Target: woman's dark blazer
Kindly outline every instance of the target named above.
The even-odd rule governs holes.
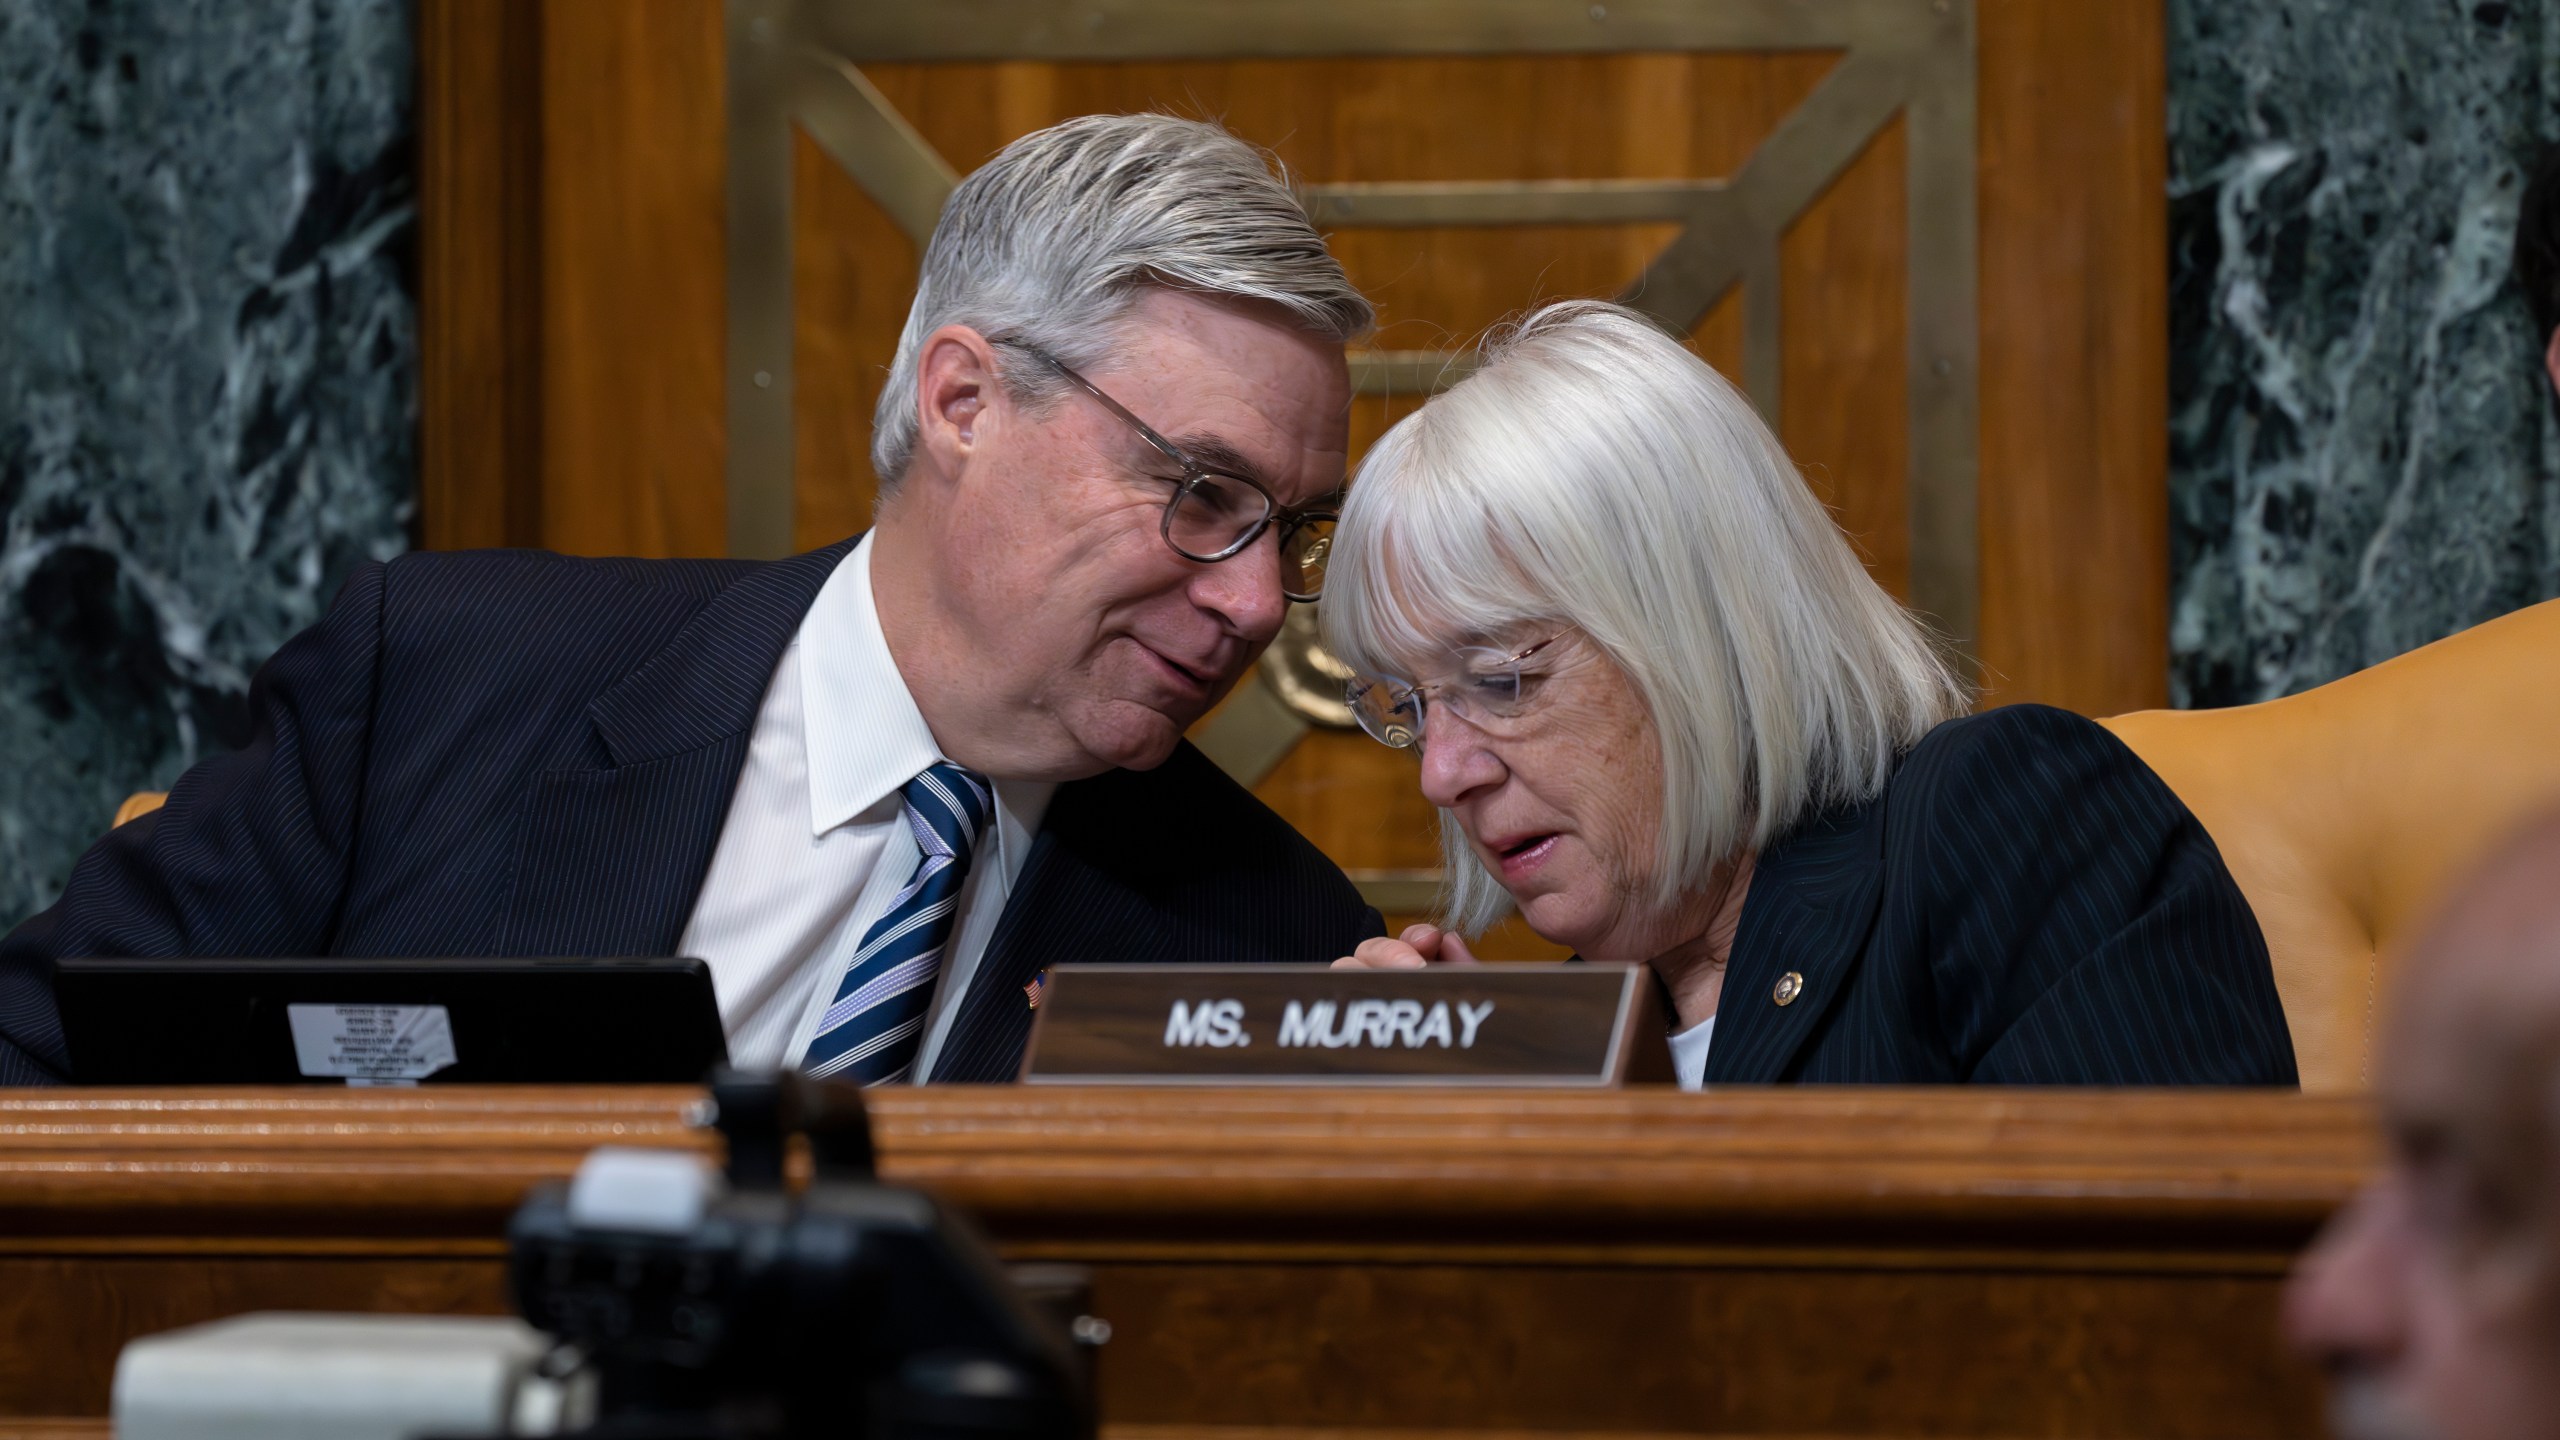
[[[1937,727],[1903,758],[1881,796],[1801,825],[1761,854],[1737,930],[1704,1077],[1707,1083],[1778,1083],[2138,1085],[2297,1085],[2296,1065],[2267,950],[2253,915],[2201,824],[2145,764],[2104,728],[2063,710],[2021,705],[1952,720]]]

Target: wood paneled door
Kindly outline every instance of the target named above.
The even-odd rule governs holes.
[[[872,499],[867,423],[915,279],[920,161],[902,183],[848,173],[843,132],[802,124],[775,131],[788,176],[740,177],[732,129],[789,77],[732,49],[812,34],[862,58],[835,83],[955,175],[1021,134],[1077,113],[1158,109],[1219,119],[1312,185],[1340,258],[1381,307],[1380,352],[1445,351],[1544,298],[1622,295],[1688,327],[1692,346],[1753,394],[1881,581],[1962,631],[1991,703],[2034,699],[2097,715],[2164,703],[2166,686],[2166,294],[2162,19],[2159,0],[2060,6],[2040,0],[1840,0],[1809,30],[1757,0],[1383,1],[1356,7],[1092,0],[1040,6],[1036,23],[937,33],[935,16],[995,21],[1018,5],[861,7],[833,0],[421,1],[426,329],[425,531],[429,544],[534,543],[584,553],[715,554],[826,543],[864,527]],[[1408,760],[1337,728],[1255,753],[1233,712],[1204,723],[1263,797],[1355,872],[1415,876],[1438,860]],[[1363,187],[1481,187],[1494,181],[1579,191],[1509,224],[1451,213],[1362,214]],[[787,243],[736,270],[737,197],[761,184],[787,194]],[[1371,365],[1353,422],[1354,454],[1421,398],[1394,380],[1392,354]],[[762,359],[737,340],[742,288],[787,291],[787,335]],[[1682,240],[1715,205],[1756,215],[1766,245],[1709,254]],[[741,455],[759,449],[788,475],[781,509],[732,492]],[[1428,53],[1422,40],[1490,17],[1541,38]],[[1962,40],[1963,104],[1927,87],[1948,32]],[[1393,910],[1420,904],[1417,885],[1378,884]],[[1951,176],[1930,150],[1950,133],[1965,137]],[[1277,703],[1251,680],[1229,708]],[[1514,933],[1494,953],[1545,953]]]

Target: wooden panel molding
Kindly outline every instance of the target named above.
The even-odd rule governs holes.
[[[542,166],[540,111],[541,7],[516,0],[419,0],[417,9],[420,199],[420,543],[431,550],[543,544],[540,488],[542,315],[540,290]]]
[[[1002,1239],[1041,1246],[1205,1246],[1204,1255],[1287,1244],[1350,1257],[1390,1244],[1500,1243],[1554,1256],[1587,1244],[1721,1243],[1741,1234],[1871,1246],[1889,1221],[1897,1238],[1987,1235],[2020,1249],[2209,1233],[2215,1244],[2298,1241],[2359,1183],[2376,1157],[2364,1101],[2283,1095],[1814,1089],[1718,1092],[1168,1090],[1110,1087],[932,1087],[874,1095],[871,1106],[885,1178],[930,1187],[973,1212]],[[588,1089],[491,1086],[396,1092],[269,1090],[0,1092],[0,1225],[12,1246],[50,1249],[69,1237],[371,1236],[485,1249],[528,1185],[564,1175],[596,1144],[708,1147],[685,1116],[700,1094],[683,1086]]]
[[[596,7],[553,0],[421,0],[422,540],[434,546],[537,542],[578,552],[717,553],[726,548],[722,368],[725,57],[721,0]],[[2166,702],[2165,52],[2161,0],[2092,7],[1978,0],[1981,658],[1990,696],[2110,714]],[[1411,95],[1447,91],[1481,60],[872,66],[880,91],[961,168],[1057,114],[1162,103],[1216,114],[1277,145],[1310,176],[1727,175],[1834,60],[1809,53],[1766,56],[1607,55],[1547,61],[1501,95],[1573,102],[1519,144],[1494,144],[1501,123],[1445,124]],[[1891,586],[1906,584],[1903,448],[1888,369],[1906,280],[1894,255],[1893,156],[1871,152],[1786,240],[1783,314],[1789,355],[1835,350],[1786,380],[1785,435]],[[806,306],[793,340],[802,391],[794,543],[825,544],[867,521],[866,417],[915,257],[900,230],[804,138],[792,150],[802,200],[791,269]],[[1662,237],[1662,225],[1401,237],[1343,228],[1346,258],[1406,325],[1381,343],[1425,346],[1460,337],[1445,327],[1570,291],[1612,288]],[[1744,317],[1731,300],[1696,333],[1699,349],[1739,376]],[[1409,397],[1364,397],[1357,420],[1365,438],[1409,404]],[[1474,307],[1437,303],[1448,286],[1487,290]],[[1412,241],[1461,249],[1413,263]],[[1501,246],[1545,245],[1552,269]],[[1337,90],[1356,125],[1332,125]],[[1616,270],[1580,274],[1608,254]]]
[[[1100,1371],[1106,1420],[1143,1440],[1235,1426],[1234,1440],[1286,1433],[1420,1435],[1508,1429],[1596,1433],[2153,1436],[2310,1432],[2318,1421],[2313,1379],[2275,1344],[2276,1299],[2292,1255],[2376,1159],[2364,1103],[2287,1095],[1838,1090],[1677,1093],[1191,1091],[939,1087],[877,1094],[871,1104],[885,1174],[929,1187],[975,1214],[1009,1256],[1092,1266],[1097,1309],[1116,1326]],[[0,1095],[0,1418],[103,1415],[114,1353],[131,1336],[256,1308],[495,1312],[505,1309],[500,1229],[528,1184],[566,1175],[595,1143],[705,1146],[685,1118],[697,1091],[459,1088],[412,1091],[9,1092]]]
[[[1980,500],[1984,621],[1979,652],[1987,703],[2040,702],[2101,716],[2167,705],[2169,616],[2166,27],[2161,0],[2055,5],[2046,0],[1980,0],[1980,146],[1982,381]]]

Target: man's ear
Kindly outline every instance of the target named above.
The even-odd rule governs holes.
[[[981,426],[998,392],[995,350],[982,334],[967,326],[950,325],[933,332],[921,345],[917,366],[918,452],[931,457],[943,474],[957,473],[978,446]]]
[[[2560,327],[2555,327],[2547,341],[2544,359],[2546,374],[2554,388],[2555,394],[2560,394]]]

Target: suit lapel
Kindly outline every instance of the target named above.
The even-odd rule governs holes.
[[[1705,1074],[1706,1083],[1766,1084],[1778,1082],[1846,990],[1875,921],[1881,890],[1882,800],[1821,818],[1772,847],[1757,863],[1724,983]]]
[[[552,769],[538,777],[521,811],[516,864],[501,944],[517,955],[667,955],[676,947],[709,866],[771,673],[826,578],[855,542],[847,541],[751,571],[715,596],[665,646],[589,705],[593,742],[587,763]]]

